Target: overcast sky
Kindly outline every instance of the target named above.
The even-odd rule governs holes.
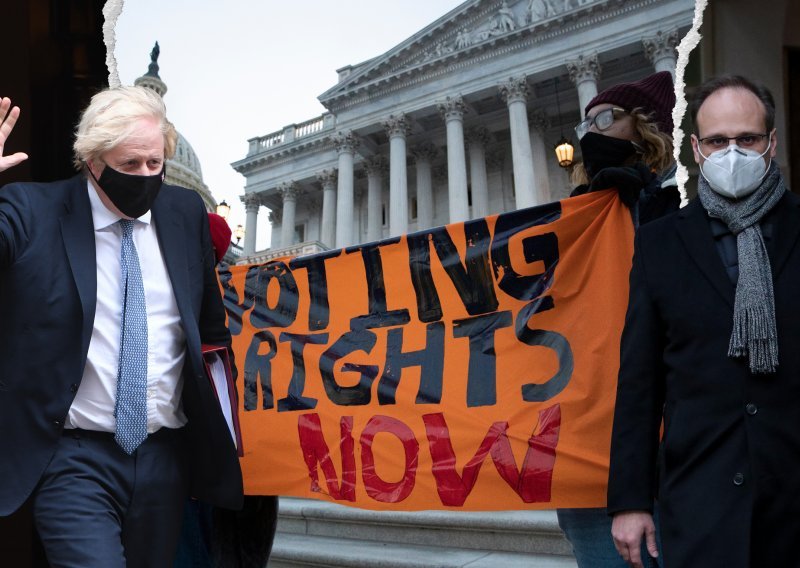
[[[232,205],[231,225],[244,224],[244,209],[238,197],[244,192],[245,178],[232,169],[229,164],[246,156],[247,140],[320,115],[325,109],[315,98],[337,82],[335,70],[382,54],[461,4],[463,0],[230,0],[223,3],[218,0],[126,0],[116,26],[116,56],[121,83],[128,84],[147,72],[152,46],[160,42],[159,73],[169,90],[165,96],[169,118],[193,147],[201,163],[204,180],[217,200],[225,200]],[[260,209],[256,250],[267,247],[266,209]]]

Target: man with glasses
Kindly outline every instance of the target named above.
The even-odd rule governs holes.
[[[699,88],[692,105],[694,157],[700,168],[698,198],[677,213],[644,226],[636,235],[628,311],[622,339],[620,372],[612,440],[608,509],[614,516],[612,532],[619,553],[634,566],[643,566],[638,547],[643,537],[651,554],[657,554],[651,515],[654,498],[658,499],[663,548],[661,558],[666,567],[707,566],[737,567],[795,565],[794,541],[800,532],[800,477],[795,473],[800,462],[800,348],[800,305],[795,298],[800,285],[800,198],[786,190],[776,157],[775,106],[770,91],[738,75],[713,79]]]

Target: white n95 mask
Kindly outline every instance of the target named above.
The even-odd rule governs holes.
[[[730,145],[725,149],[714,152],[707,157],[698,148],[698,152],[705,158],[705,162],[700,166],[701,173],[715,192],[730,199],[740,199],[749,195],[758,188],[767,171],[768,167],[762,158],[770,150],[771,140],[765,151],[760,154],[753,150],[743,149],[735,145]]]

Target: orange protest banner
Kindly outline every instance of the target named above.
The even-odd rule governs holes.
[[[405,510],[438,509],[483,510],[604,506],[620,337],[626,308],[633,241],[632,217],[611,190],[311,256],[222,269],[220,275],[236,360],[245,455],[242,459],[246,493],[312,497],[365,508]]]

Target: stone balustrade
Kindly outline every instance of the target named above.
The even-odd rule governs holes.
[[[293,142],[299,139],[311,137],[325,131],[335,128],[335,116],[329,113],[326,113],[298,124],[292,124],[287,126],[282,129],[260,137],[253,138],[249,140],[249,147],[248,156],[270,150],[275,147]]]
[[[284,257],[293,257],[304,256],[318,253],[329,249],[318,241],[306,241],[308,242],[299,243],[286,247],[272,248],[257,252],[250,256],[241,258],[235,264],[261,264],[274,259]]]

